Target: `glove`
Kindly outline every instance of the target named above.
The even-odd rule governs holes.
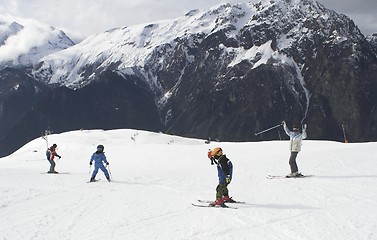
[[[110,165],[109,164],[107,161],[106,165]]]
[[[226,179],[225,179],[227,184],[229,184],[231,181],[229,176],[227,176]]]
[[[208,157],[211,161],[211,165],[214,165],[214,158],[213,158],[211,153],[212,153],[211,149],[209,149],[207,155]]]
[[[304,131],[305,129],[306,131],[307,126],[305,123],[303,126]]]
[[[59,159],[61,159],[61,156],[59,156]]]
[[[90,165],[92,165],[92,162],[90,162]]]
[[[211,152],[210,148],[207,154],[208,158],[211,159],[212,159],[212,154],[211,156],[212,150]]]
[[[284,125],[285,127],[286,123],[285,121],[284,121],[282,121],[282,125]]]

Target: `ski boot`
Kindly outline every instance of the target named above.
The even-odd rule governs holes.
[[[230,203],[234,203],[237,202],[232,199],[232,198],[228,196],[224,196],[222,199],[225,204],[225,202]]]
[[[217,199],[217,200],[211,203],[210,202],[210,206],[215,206],[226,207],[226,204],[225,206],[224,201],[222,197],[221,199]]]
[[[299,172],[293,172],[295,173],[291,173],[286,176],[286,178],[296,178],[303,177],[303,175]]]

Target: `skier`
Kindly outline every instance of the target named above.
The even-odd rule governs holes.
[[[290,149],[291,153],[289,161],[289,164],[292,172],[285,177],[291,178],[289,177],[302,177],[303,175],[298,171],[298,167],[296,161],[297,156],[301,149],[302,141],[304,139],[307,137],[306,130],[306,125],[305,123],[302,129],[302,133],[300,133],[299,128],[298,126],[293,126],[293,131],[290,131],[286,125],[285,121],[282,122],[285,131],[286,133],[290,138]]]
[[[103,151],[104,151],[104,146],[102,145],[98,145],[97,147],[97,151],[91,156],[90,165],[92,165],[93,160],[94,162],[94,168],[90,181],[91,182],[97,181],[95,179],[97,173],[100,168],[104,173],[106,177],[109,182],[111,181],[110,178],[109,173],[106,168],[103,164],[104,163],[107,165],[105,166],[109,165],[109,164]]]
[[[217,206],[215,205],[224,206],[225,201],[226,202],[234,202],[234,200],[233,199],[229,197],[229,192],[227,187],[230,183],[232,179],[233,166],[231,161],[224,155],[222,149],[218,147],[217,147],[212,150],[211,152],[211,149],[208,153],[208,157],[210,158],[212,164],[214,161],[217,165],[217,169],[218,173],[219,183],[216,189],[216,201],[215,201],[209,204],[212,206]]]
[[[52,173],[56,174],[59,172],[55,171],[55,165],[56,165],[54,160],[55,158],[55,156],[61,158],[61,156],[56,152],[57,144],[54,143],[50,148],[49,147],[46,153],[47,160],[49,161],[50,165],[50,170],[46,173]]]

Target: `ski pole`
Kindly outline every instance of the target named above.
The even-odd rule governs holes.
[[[346,136],[344,124],[342,124],[343,135],[344,139],[344,143],[348,143],[347,137]]]
[[[109,171],[110,179],[114,179],[112,177],[111,171],[109,165],[107,165],[108,171]]]
[[[255,133],[255,137],[256,136],[262,133],[269,131],[278,127],[282,126],[284,124],[279,124],[277,125],[272,127],[265,130],[261,131],[257,133]]]
[[[90,163],[89,172],[89,178],[91,178],[90,173],[91,175],[91,165]]]

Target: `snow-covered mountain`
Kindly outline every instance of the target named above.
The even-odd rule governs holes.
[[[19,128],[20,123],[33,109],[46,95],[50,91],[50,87],[30,77],[30,69],[40,62],[41,58],[54,52],[62,50],[75,45],[62,31],[32,19],[27,19],[0,13],[0,140],[3,150],[9,149],[8,146],[12,146],[13,151],[22,145],[28,139],[36,137],[33,129],[28,128],[21,130],[24,133],[14,135],[14,131]],[[3,151],[0,155],[4,154]]]
[[[91,240],[157,239],[172,240],[251,240],[301,240],[305,239],[316,240],[368,240],[377,239],[377,192],[376,143],[340,143],[328,141],[304,141],[298,160],[300,171],[305,174],[313,174],[314,177],[299,179],[266,179],[267,174],[284,175],[289,172],[289,141],[268,141],[253,143],[234,143],[224,142],[205,144],[204,140],[183,138],[166,134],[125,129],[109,131],[74,131],[48,136],[49,146],[56,142],[58,153],[63,157],[57,161],[56,170],[63,174],[42,174],[49,170],[49,163],[45,160],[46,142],[39,137],[28,143],[12,155],[0,159],[0,235],[2,239],[21,240],[29,239],[72,240],[80,239]],[[239,209],[194,208],[190,203],[197,203],[197,199],[214,200],[218,181],[216,165],[211,165],[207,155],[208,148],[221,147],[234,166],[232,182],[229,186],[230,197],[247,203],[231,205]],[[97,176],[102,181],[87,184],[92,170],[88,160],[98,144],[104,145],[113,181],[108,183],[100,170]]]
[[[335,12],[312,0],[281,0],[271,1],[263,0],[258,3],[222,4],[207,10],[194,10],[176,19],[114,29],[93,35],[76,45],[43,57],[31,72],[25,73],[40,82],[55,87],[30,110],[17,118],[13,135],[18,136],[25,134],[22,130],[38,126],[34,131],[34,135],[44,131],[48,127],[57,132],[79,129],[101,128],[105,129],[122,128],[133,128],[167,132],[179,135],[205,138],[209,137],[232,141],[255,141],[281,138],[281,133],[275,130],[255,137],[255,132],[274,126],[284,120],[290,125],[307,123],[310,138],[343,141],[346,136],[350,141],[375,141],[377,134],[377,51],[373,39],[363,36],[353,21],[346,16]]]
[[[131,75],[146,83],[155,94],[155,98],[164,125],[171,127],[186,110],[173,110],[178,108],[188,109],[177,102],[185,102],[189,99],[196,99],[207,83],[202,83],[204,78],[210,85],[206,91],[223,90],[236,82],[245,85],[253,74],[252,79],[261,78],[261,71],[277,72],[276,81],[283,82],[287,92],[280,92],[281,98],[272,101],[283,101],[284,106],[299,112],[292,122],[303,122],[315,105],[327,104],[317,95],[323,95],[327,98],[332,98],[332,91],[349,91],[343,85],[359,85],[359,80],[351,76],[356,75],[362,79],[360,75],[375,76],[376,53],[351,19],[326,8],[317,2],[310,0],[285,0],[273,1],[263,0],[256,4],[246,3],[234,5],[224,4],[202,11],[194,10],[177,19],[115,29],[92,36],[74,47],[46,56],[33,74],[39,80],[49,83],[55,83],[76,89],[87,85],[99,77],[102,72],[111,71],[125,78]],[[340,126],[351,114],[360,109],[354,108],[347,111],[336,111],[335,115],[341,115],[330,128]],[[373,77],[366,80],[371,86],[361,87],[365,89],[375,89],[376,82]],[[314,116],[321,119],[325,115],[333,115],[332,110],[325,112],[321,110]],[[329,81],[334,83],[334,90],[330,90],[320,84]],[[330,101],[330,108],[339,108],[334,105],[344,104],[342,100]],[[361,99],[363,105],[367,104],[369,109],[373,108],[371,99]],[[338,75],[339,68],[346,68],[343,76]],[[237,99],[241,92],[234,92],[229,97],[234,94],[237,102],[243,99]],[[260,122],[248,128],[259,128],[264,121]],[[184,81],[192,81],[189,86],[186,90]],[[361,101],[350,95],[351,102]],[[266,94],[270,95],[278,89],[271,89]],[[365,90],[364,95],[371,95],[370,90]],[[357,127],[356,132],[366,131]],[[275,81],[270,78],[261,81]],[[339,86],[335,86],[337,82],[343,82]],[[309,103],[312,96],[313,104]]]
[[[77,88],[88,85],[97,75],[109,69],[123,75],[141,74],[155,91],[164,93],[164,97],[169,96],[168,92],[172,90],[170,85],[175,86],[179,81],[178,77],[173,84],[166,86],[165,79],[159,76],[159,72],[164,70],[173,60],[178,58],[184,61],[182,68],[198,59],[195,51],[203,42],[220,33],[225,37],[217,42],[213,41],[210,50],[222,49],[221,65],[228,69],[236,66],[246,60],[254,69],[270,60],[280,64],[288,63],[302,68],[307,57],[305,52],[309,50],[316,54],[314,49],[307,49],[307,44],[318,41],[315,37],[322,37],[334,44],[358,42],[363,40],[364,36],[348,17],[327,9],[317,2],[309,0],[298,0],[276,1],[264,0],[257,4],[245,3],[236,5],[224,4],[212,8],[208,10],[195,10],[188,12],[185,16],[171,20],[114,29],[91,36],[79,44],[64,51],[57,52],[42,59],[42,63],[34,73],[38,79],[43,79],[49,83],[57,83],[73,88]],[[355,48],[352,57],[356,58],[362,53]],[[177,48],[181,48],[182,55],[175,56]]]
[[[55,28],[41,23],[35,20],[22,18],[6,14],[0,14],[0,68],[15,66],[31,67],[34,65],[39,63],[41,58],[54,52],[60,51],[74,45],[74,43],[70,38],[66,36],[64,32]]]

